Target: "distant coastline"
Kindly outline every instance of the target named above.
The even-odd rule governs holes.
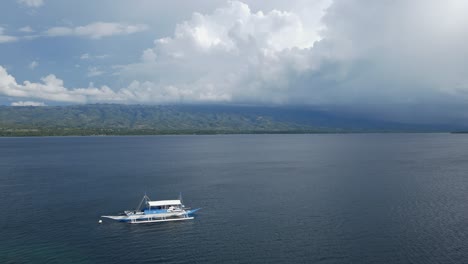
[[[144,130],[108,129],[38,129],[0,129],[0,137],[35,137],[48,136],[46,137],[55,136],[138,136],[161,135],[216,135],[239,134],[326,134],[349,133],[354,133],[347,131],[304,131],[300,130],[292,131],[294,130],[276,131],[266,131],[254,130],[250,131],[218,130],[176,130],[170,131],[152,130],[148,129]]]
[[[205,105],[161,105],[157,106],[143,105],[93,104],[89,105],[53,106],[30,106],[24,107],[0,106],[0,137],[50,136],[115,136],[148,135],[203,135],[226,134],[319,134],[342,133],[408,133],[449,132],[457,129],[430,125],[423,125],[405,124],[359,117],[344,113],[335,113],[313,108],[288,107]]]
[[[59,129],[55,130],[47,129],[34,129],[4,130],[0,129],[0,138],[3,137],[65,137],[69,136],[71,137],[104,136],[148,136],[181,135],[256,135],[254,134],[261,135],[298,134],[379,134],[393,134],[406,133],[410,134],[421,133],[419,134],[437,133],[468,134],[468,132],[456,132],[440,131],[436,132],[432,131],[355,131],[341,131],[337,130],[333,131],[307,131],[303,130],[267,131],[261,131],[257,130],[249,131],[229,131],[203,130],[191,131],[187,130],[183,131],[169,131],[147,130],[122,130],[102,129],[90,130],[68,129]]]

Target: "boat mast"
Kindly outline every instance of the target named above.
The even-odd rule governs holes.
[[[146,194],[146,192],[144,196],[145,197],[143,197],[135,211],[139,211],[140,210],[143,203],[144,202],[152,201],[150,199]]]

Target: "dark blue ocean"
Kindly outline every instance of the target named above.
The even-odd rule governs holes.
[[[334,135],[225,135],[201,136],[86,137],[0,138],[0,263],[468,263],[468,135],[436,134],[338,134]],[[135,208],[145,193],[153,199],[177,199],[179,192],[183,193],[185,205],[193,207],[202,207],[195,219],[190,221],[133,225],[106,220],[98,225],[99,216]]]

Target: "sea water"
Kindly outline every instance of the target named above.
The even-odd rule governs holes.
[[[0,138],[0,263],[468,263],[468,136],[448,134],[312,134],[308,135],[255,135],[74,137]],[[101,215],[108,215],[136,207],[145,193],[152,199],[177,199],[180,191],[187,206],[202,208],[194,220],[175,222],[132,225],[104,219],[102,224],[98,223]]]

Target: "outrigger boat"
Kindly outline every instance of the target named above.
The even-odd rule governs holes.
[[[115,220],[122,222],[133,223],[147,223],[160,222],[177,221],[194,219],[193,214],[201,208],[191,210],[193,209],[184,206],[182,203],[182,197],[180,196],[178,200],[167,200],[151,201],[149,197],[145,194],[139,205],[136,210],[130,211],[125,211],[119,215],[115,216],[102,216],[103,218],[107,218]],[[145,206],[141,209],[143,204]]]

